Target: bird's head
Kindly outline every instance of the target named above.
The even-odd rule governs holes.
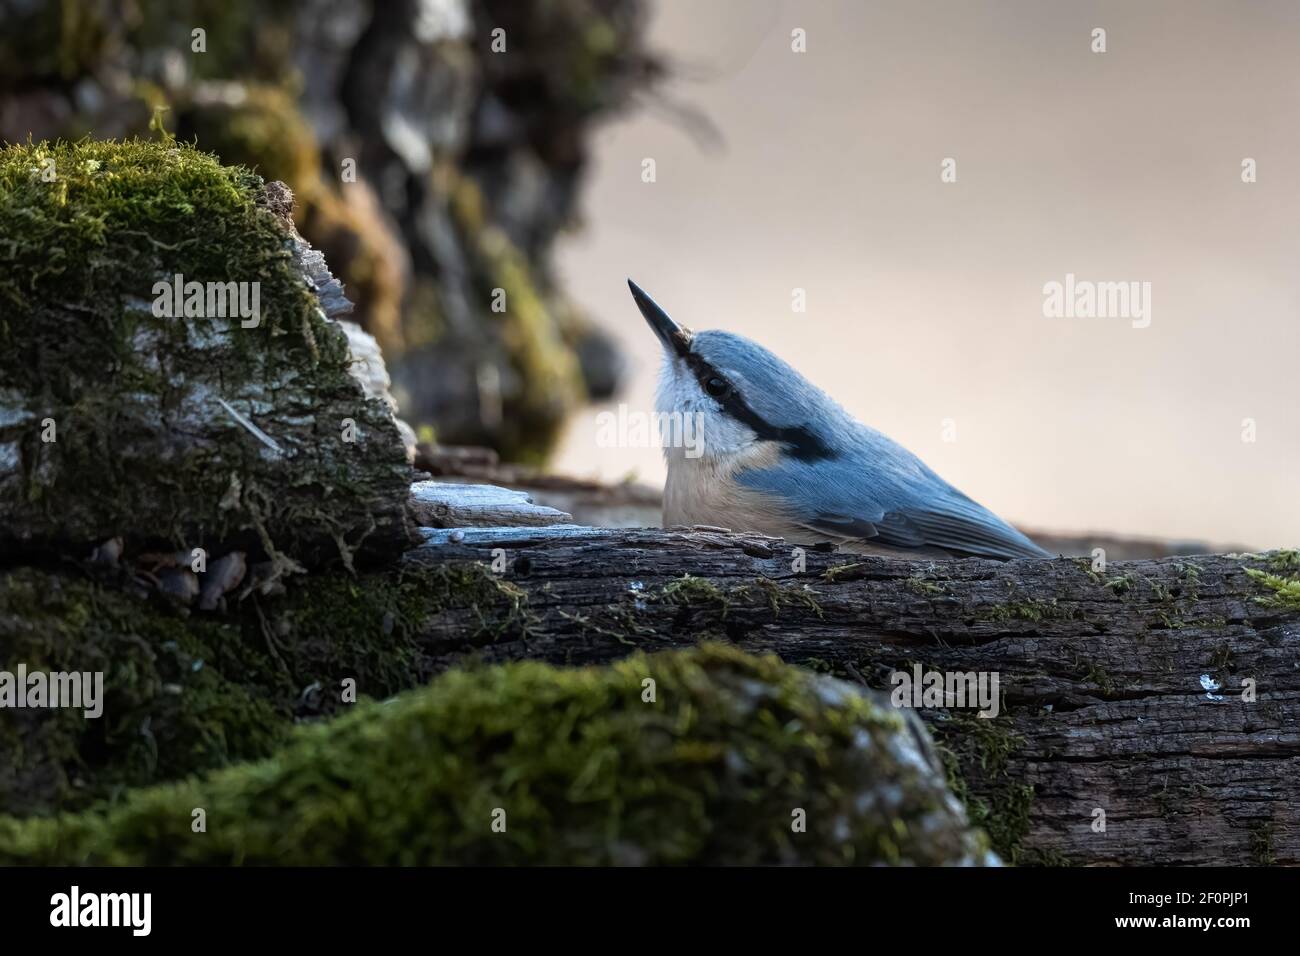
[[[774,453],[810,461],[834,457],[829,443],[845,413],[828,396],[773,353],[743,336],[716,330],[697,332],[679,325],[630,279],[628,284],[639,309],[661,343],[664,357],[655,407],[660,416],[682,415],[701,428],[700,456],[666,445],[665,452],[670,460],[676,455],[706,458],[731,456],[761,443],[770,443]]]

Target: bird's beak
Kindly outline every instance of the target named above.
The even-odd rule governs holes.
[[[629,278],[628,285],[632,295],[639,309],[649,325],[664,345],[671,353],[684,358],[690,352],[691,335],[690,331],[680,326],[638,286]]]

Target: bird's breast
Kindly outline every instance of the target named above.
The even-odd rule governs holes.
[[[788,538],[795,529],[780,501],[771,496],[740,484],[736,477],[748,470],[771,467],[779,461],[780,447],[771,442],[757,442],[734,454],[691,458],[678,454],[668,456],[664,500],[664,525],[709,525]]]

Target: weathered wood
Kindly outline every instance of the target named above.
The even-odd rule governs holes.
[[[413,516],[424,526],[434,528],[486,527],[505,525],[530,527],[572,523],[571,515],[553,508],[536,505],[528,494],[492,485],[478,484],[457,484],[423,481],[411,484],[410,503]]]
[[[628,481],[609,484],[598,481],[556,474],[518,463],[500,463],[492,449],[461,446],[447,446],[422,443],[416,447],[415,467],[441,479],[456,482],[472,481],[506,486],[528,493],[537,504],[552,507],[572,515],[576,523],[596,527],[657,527],[662,521],[662,491],[658,488]]]
[[[491,549],[505,548],[510,567],[499,579],[500,600],[483,598],[483,588],[452,596],[422,627],[429,653],[447,667],[471,654],[491,661],[526,657],[579,665],[714,638],[886,687],[894,670],[983,671],[999,675],[1002,715],[989,721],[970,712],[921,710],[940,742],[956,754],[972,800],[988,806],[989,826],[1030,860],[1099,864],[1232,864],[1300,862],[1300,610],[1247,572],[1248,567],[1292,576],[1299,566],[1293,552],[1261,556],[1220,555],[1115,563],[1099,574],[1085,560],[925,562],[805,551],[800,572],[797,551],[778,539],[702,531],[570,528],[425,530],[425,543],[405,560],[423,566],[478,561],[487,580]],[[1255,681],[1256,700],[1243,700],[1245,680]]]

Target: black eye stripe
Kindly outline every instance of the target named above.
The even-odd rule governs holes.
[[[762,439],[779,442],[787,446],[791,455],[802,461],[815,461],[832,457],[832,452],[822,439],[805,426],[777,427],[768,422],[752,409],[730,381],[697,353],[689,351],[683,356],[704,392],[714,398],[728,415],[746,425]],[[727,386],[720,394],[715,395],[709,388],[709,381],[716,378]]]

